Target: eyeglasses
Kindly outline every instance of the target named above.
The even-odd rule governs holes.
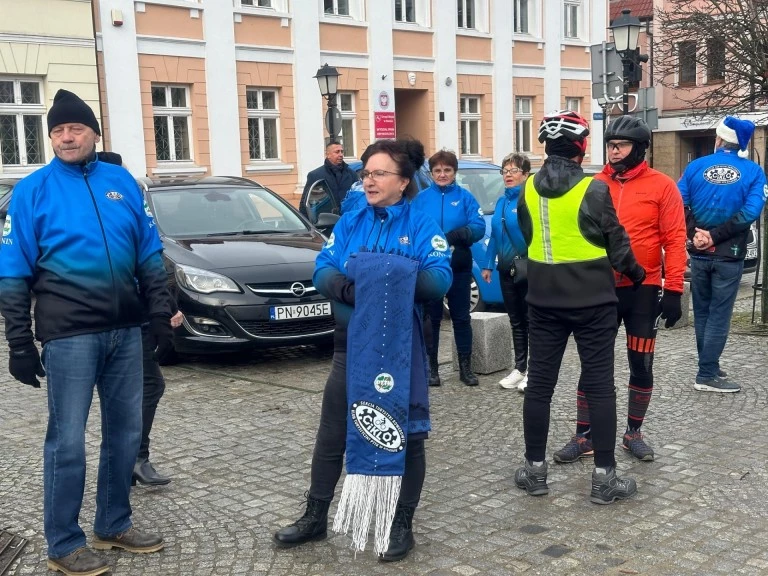
[[[376,170],[370,171],[364,170],[360,172],[360,179],[364,180],[369,177],[376,181],[380,180],[384,178],[388,175],[393,175],[400,176],[401,174],[385,170]]]
[[[515,168],[505,169],[501,169],[500,168],[499,173],[505,176],[508,175],[513,175],[525,172],[521,169],[516,167]]]
[[[613,150],[620,151],[626,150],[632,146],[633,142],[625,141],[610,141],[606,143],[606,146],[609,151]]]
[[[442,175],[450,175],[454,173],[455,172],[453,168],[446,168],[444,169],[434,169],[430,172],[435,176]]]

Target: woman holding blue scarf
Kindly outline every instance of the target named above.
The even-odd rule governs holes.
[[[314,284],[321,293],[332,300],[336,322],[332,368],[325,387],[311,470],[311,481],[305,514],[296,522],[277,531],[273,537],[279,547],[289,547],[326,538],[328,512],[346,455],[347,473],[333,529],[345,533],[351,524],[355,549],[364,549],[371,515],[376,515],[376,551],[384,562],[403,559],[413,547],[412,518],[419,501],[426,470],[424,442],[429,432],[428,372],[421,318],[423,303],[442,298],[451,283],[448,244],[436,223],[424,213],[413,209],[407,199],[417,192],[413,176],[424,161],[423,145],[417,141],[379,140],[365,150],[361,175],[368,207],[343,214],[316,260]]]
[[[413,207],[430,215],[438,224],[448,240],[451,252],[451,266],[453,273],[453,281],[447,293],[447,298],[459,362],[460,380],[469,386],[477,386],[479,381],[471,369],[472,335],[470,312],[470,302],[473,262],[470,247],[483,237],[486,228],[479,203],[469,191],[457,184],[458,159],[453,152],[442,150],[430,157],[429,166],[433,181],[432,185],[418,195],[412,202]],[[432,326],[432,341],[429,348],[430,386],[439,386],[441,382],[438,372],[438,353],[440,326],[443,314],[442,298],[429,303],[426,311]]]
[[[506,156],[502,162],[501,172],[505,186],[505,193],[497,202],[492,220],[492,229],[487,251],[488,260],[483,267],[482,276],[486,282],[490,282],[495,259],[499,273],[502,296],[511,324],[515,356],[515,366],[512,372],[498,383],[505,389],[517,388],[522,393],[527,386],[528,338],[528,319],[526,299],[527,291],[527,246],[518,224],[517,215],[517,203],[522,185],[529,175],[531,166],[528,158],[521,154],[514,153]]]

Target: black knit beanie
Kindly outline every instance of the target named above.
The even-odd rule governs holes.
[[[52,105],[47,114],[48,135],[56,126],[67,123],[79,123],[89,127],[98,135],[101,136],[100,128],[93,110],[79,97],[75,94],[63,89],[59,89],[56,94]]]

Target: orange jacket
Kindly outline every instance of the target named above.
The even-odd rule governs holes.
[[[686,240],[686,228],[682,197],[674,181],[663,173],[648,167],[646,161],[616,178],[612,177],[616,174],[608,163],[596,178],[608,184],[619,221],[625,228],[630,240],[631,247],[638,262],[646,271],[645,285],[662,286],[662,260],[664,264],[664,288],[674,292],[683,293],[684,274],[687,263]],[[629,286],[633,283],[623,275],[616,273],[616,286]]]

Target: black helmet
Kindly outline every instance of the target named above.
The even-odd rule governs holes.
[[[651,139],[651,132],[646,122],[639,118],[627,115],[622,115],[612,120],[607,127],[604,136],[604,141],[617,140],[628,140],[641,143],[648,145]]]

